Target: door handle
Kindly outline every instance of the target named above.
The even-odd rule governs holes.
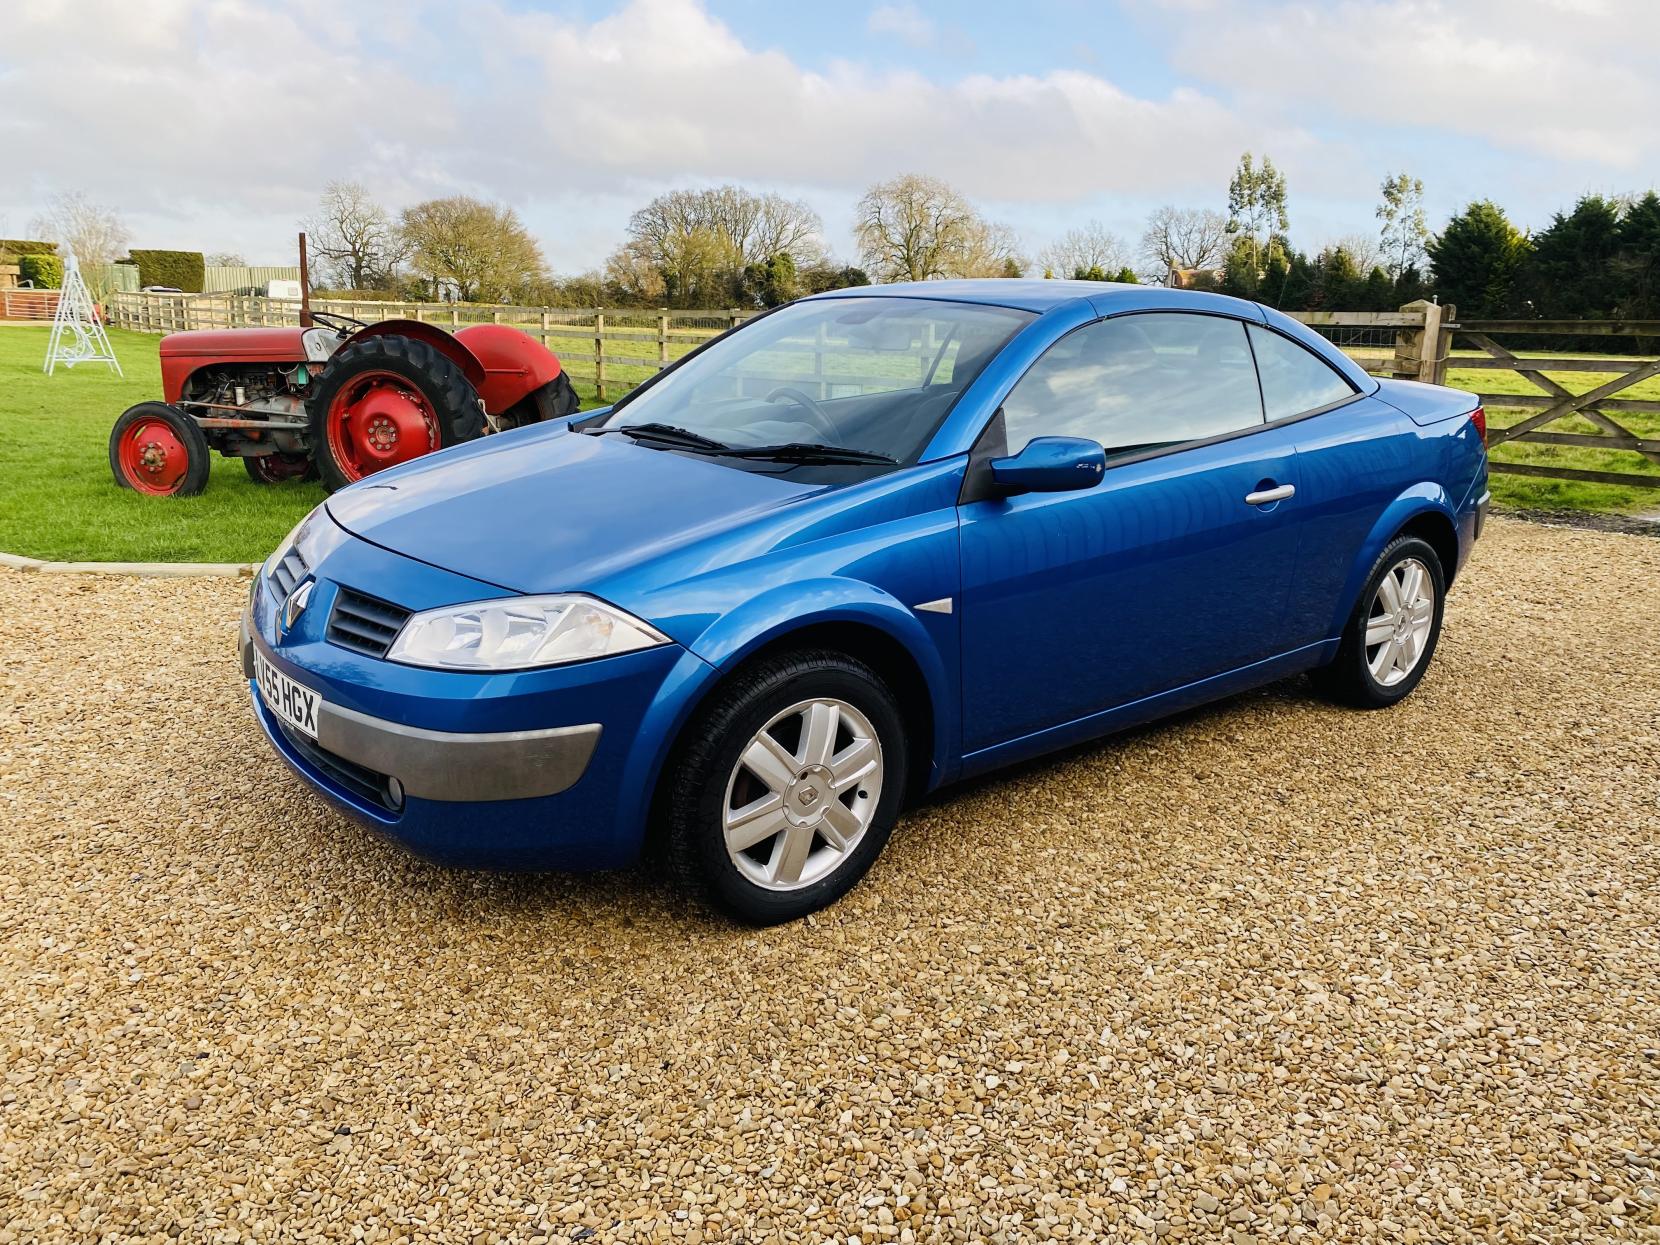
[[[1245,502],[1250,505],[1257,506],[1270,504],[1293,497],[1296,491],[1294,485],[1286,484],[1271,488],[1252,492],[1245,496]]]

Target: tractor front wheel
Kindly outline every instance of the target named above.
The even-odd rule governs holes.
[[[317,478],[318,473],[315,464],[309,455],[276,452],[268,454],[243,457],[242,461],[249,477],[257,484],[277,484],[292,480],[308,480]]]
[[[384,469],[483,434],[484,418],[476,392],[456,365],[425,342],[389,334],[360,340],[334,355],[307,400],[310,440],[321,481],[330,492]]]
[[[117,420],[109,439],[109,462],[117,484],[152,496],[193,496],[201,493],[207,484],[210,465],[210,451],[205,434],[192,417],[163,402],[144,402],[129,409]]]

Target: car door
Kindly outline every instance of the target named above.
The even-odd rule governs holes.
[[[975,457],[1018,452],[1034,436],[1087,436],[1107,449],[1107,469],[1092,489],[967,500],[959,509],[963,572],[962,615],[965,761],[972,753],[1265,659],[1282,650],[1286,602],[1297,558],[1296,457],[1287,429],[1265,427],[1259,387],[1242,321],[1223,316],[1157,311],[1098,320],[1061,337],[1017,382],[988,428]]]

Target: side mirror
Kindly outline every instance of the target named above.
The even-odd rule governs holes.
[[[1049,436],[1034,438],[1016,455],[994,459],[988,464],[996,492],[1006,495],[1029,492],[1056,492],[1082,490],[1094,487],[1102,478],[1105,467],[1105,451],[1099,443],[1083,438]]]

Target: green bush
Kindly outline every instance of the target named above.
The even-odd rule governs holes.
[[[33,288],[62,288],[64,272],[64,262],[54,254],[40,253],[27,253],[20,256],[18,261],[20,280],[32,282]]]
[[[165,250],[133,249],[129,260],[138,266],[140,287],[171,286],[185,292],[202,292],[205,280],[205,261],[203,253]]]
[[[0,254],[8,254],[19,257],[33,254],[56,255],[57,243],[34,240],[0,239]]]

